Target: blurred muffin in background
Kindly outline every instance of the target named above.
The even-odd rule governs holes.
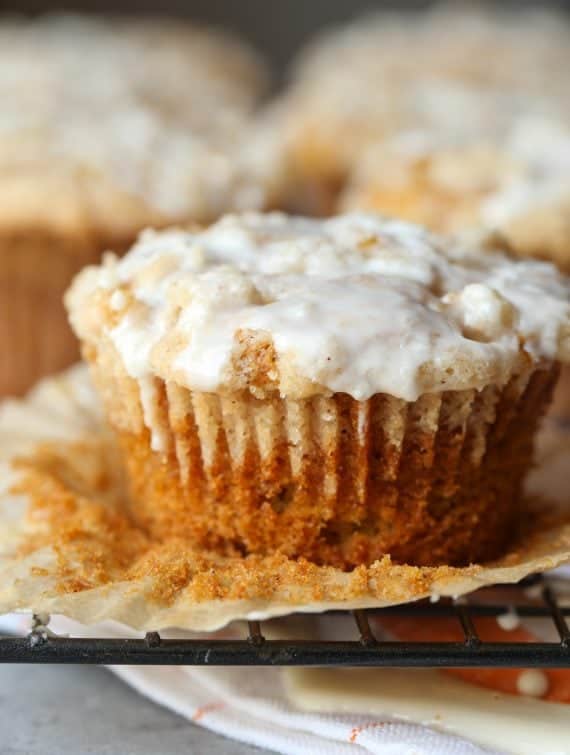
[[[97,260],[104,249],[127,249],[142,228],[189,221],[206,222],[231,209],[259,208],[270,202],[271,184],[268,170],[248,143],[252,112],[265,86],[265,70],[253,52],[231,36],[178,21],[52,16],[30,21],[9,17],[0,22],[0,347],[2,351],[0,394],[21,393],[40,375],[60,369],[77,357],[75,342],[68,328],[60,298],[74,273],[84,265]]]
[[[565,120],[570,112],[570,97],[565,74],[570,68],[570,27],[566,16],[553,10],[490,9],[449,3],[430,10],[378,14],[325,34],[309,45],[297,62],[289,89],[284,96],[284,130],[300,182],[312,185],[322,211],[331,211],[337,194],[354,165],[369,146],[405,130],[420,129],[454,138],[481,138],[502,136],[523,114]]]
[[[422,224],[439,233],[474,233],[521,257],[534,257],[554,262],[563,272],[570,273],[570,128],[563,124],[536,118],[527,118],[517,122],[505,138],[497,141],[460,139],[450,140],[434,135],[410,132],[373,147],[363,154],[340,200],[340,208],[372,210]]]

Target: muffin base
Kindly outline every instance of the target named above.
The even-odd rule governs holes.
[[[193,545],[227,555],[281,553],[347,569],[390,555],[395,562],[417,565],[461,565],[498,557],[517,527],[522,480],[532,462],[533,440],[538,422],[549,402],[558,371],[556,366],[538,369],[529,364],[502,389],[492,385],[480,392],[474,390],[427,394],[411,404],[383,394],[361,403],[344,394],[293,401],[274,396],[260,400],[245,392],[220,395],[193,392],[155,380],[142,390],[129,378],[111,385],[102,371],[99,382],[108,384],[103,394],[122,447],[132,491],[131,517],[156,538],[181,537]],[[145,425],[153,426],[152,438]]]

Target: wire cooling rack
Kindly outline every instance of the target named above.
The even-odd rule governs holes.
[[[354,635],[353,639],[331,640],[299,639],[266,639],[261,621],[248,621],[242,639],[163,639],[158,632],[149,632],[143,639],[78,638],[53,635],[46,626],[47,617],[34,616],[31,632],[25,637],[0,637],[0,662],[13,663],[137,665],[260,666],[377,667],[570,667],[570,631],[566,617],[570,616],[570,606],[561,608],[552,584],[538,576],[517,585],[483,589],[461,601],[442,600],[435,603],[423,602],[388,608],[351,611],[352,627],[343,623],[348,635]],[[415,617],[419,623],[438,617],[455,617],[465,638],[460,642],[419,642],[385,641],[375,631],[375,619],[383,616]],[[547,619],[557,634],[554,642],[509,643],[493,643],[481,641],[474,622],[477,617],[497,617],[507,613],[518,616]],[[324,619],[332,622],[340,612],[329,612]]]

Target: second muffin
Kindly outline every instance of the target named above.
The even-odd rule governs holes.
[[[254,164],[249,143],[252,112],[263,88],[265,68],[250,49],[232,37],[210,29],[164,19],[55,15],[32,19],[0,17],[0,278],[0,395],[22,394],[41,376],[61,369],[77,359],[77,346],[68,327],[61,299],[74,274],[87,264],[99,261],[105,249],[126,250],[144,227],[162,227],[177,222],[209,222],[229,210],[265,207],[273,167],[264,165],[265,154]]]
[[[157,537],[176,534],[186,541],[226,553],[283,553],[348,568],[390,554],[395,560],[415,564],[461,564],[495,557],[505,545],[519,513],[519,489],[531,462],[533,436],[556,379],[558,361],[569,361],[569,283],[547,263],[512,261],[504,256],[456,247],[411,225],[362,214],[317,221],[272,214],[228,216],[205,231],[146,233],[124,260],[111,259],[80,274],[66,297],[72,325],[82,342],[111,422],[119,434],[133,493],[132,516]]]

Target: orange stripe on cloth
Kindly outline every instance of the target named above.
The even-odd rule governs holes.
[[[197,722],[201,720],[205,715],[211,712],[222,709],[227,705],[225,703],[220,701],[221,702],[214,702],[206,704],[197,708],[192,717],[192,721]]]
[[[385,726],[385,722],[372,722],[361,726],[355,727],[351,730],[348,740],[351,743],[355,743],[359,735],[364,731],[373,728],[380,728]]]
[[[386,617],[373,620],[389,633],[399,639],[414,642],[462,642],[464,637],[458,621],[451,618],[433,618],[428,620],[411,618]],[[500,668],[481,669],[460,668],[442,670],[442,672],[460,678],[469,683],[512,695],[520,695],[518,680],[523,669]],[[489,642],[535,642],[540,640],[534,634],[523,628],[508,630],[502,629],[494,618],[478,617],[473,620],[481,640]],[[570,669],[541,669],[542,673],[548,678],[548,690],[541,699],[554,702],[570,704]]]

